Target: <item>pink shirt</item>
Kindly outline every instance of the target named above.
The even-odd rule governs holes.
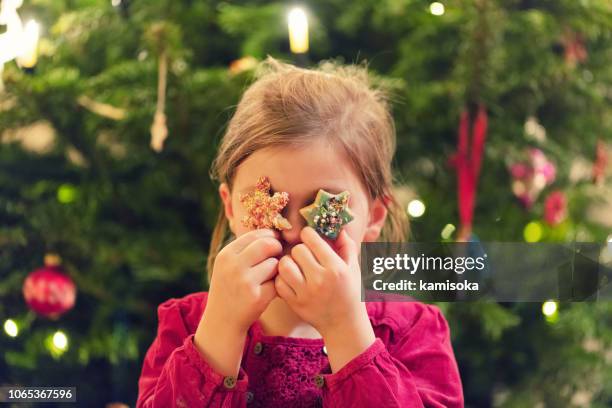
[[[252,325],[247,336],[240,371],[238,377],[225,377],[212,369],[193,344],[193,337],[206,304],[208,293],[198,292],[179,299],[171,299],[161,304],[158,309],[159,324],[157,336],[146,354],[139,382],[138,407],[403,407],[463,407],[463,396],[460,378],[450,341],[448,324],[437,307],[416,302],[366,302],[368,314],[376,336],[376,342],[332,375],[322,339],[308,339],[265,335],[258,321]]]

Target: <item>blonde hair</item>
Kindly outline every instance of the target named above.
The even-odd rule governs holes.
[[[343,149],[372,199],[381,198],[388,210],[386,223],[381,232],[381,239],[392,242],[405,241],[408,231],[408,221],[392,192],[393,181],[391,165],[396,143],[395,129],[385,92],[373,85],[366,68],[354,65],[344,66],[330,62],[324,62],[315,69],[303,69],[268,57],[260,66],[257,79],[244,93],[223,137],[211,170],[212,179],[227,183],[231,191],[233,178],[237,168],[247,157],[259,149],[283,146],[304,146],[318,138],[323,138]],[[227,219],[221,206],[211,240],[207,266],[210,279],[215,258],[230,236]]]

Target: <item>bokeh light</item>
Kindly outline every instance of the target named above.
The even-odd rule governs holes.
[[[410,201],[407,207],[407,211],[410,216],[414,218],[416,218],[421,217],[424,213],[426,209],[425,205],[421,200],[415,199],[411,201]]]
[[[4,330],[7,335],[11,337],[16,337],[19,333],[19,328],[16,322],[12,319],[7,319],[4,323]]]

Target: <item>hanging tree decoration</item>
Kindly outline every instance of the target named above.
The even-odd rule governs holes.
[[[466,12],[475,23],[468,26],[465,32],[467,45],[464,49],[460,58],[466,66],[465,74],[464,107],[460,119],[458,134],[457,151],[451,158],[451,164],[456,168],[459,221],[460,225],[457,237],[457,241],[467,241],[477,239],[472,232],[477,187],[483,156],[488,124],[487,108],[483,102],[489,86],[487,73],[490,69],[492,52],[495,45],[495,40],[498,36],[499,24],[496,24],[496,14],[494,8],[489,0],[479,0],[472,2],[466,8]]]
[[[457,187],[460,227],[458,238],[459,241],[465,241],[469,240],[472,233],[472,227],[476,196],[476,190],[480,172],[488,123],[488,119],[486,109],[483,105],[479,105],[475,120],[472,125],[470,122],[470,114],[468,109],[464,109],[461,116],[458,134],[458,143],[457,152],[451,159],[451,163],[456,168],[457,180]]]
[[[78,96],[77,102],[82,106],[92,112],[103,117],[117,121],[122,120],[126,117],[127,113],[125,109],[116,107],[112,105],[105,103],[97,101],[85,95]]]
[[[167,70],[167,56],[165,50],[159,55],[158,74],[157,103],[153,122],[151,129],[151,146],[156,152],[160,152],[163,148],[164,142],[168,135],[168,131],[166,122],[165,107],[166,90]]]
[[[38,269],[29,274],[25,280],[22,289],[25,300],[29,308],[39,315],[50,318],[56,319],[74,306],[76,297],[76,286],[70,277],[66,275],[60,264],[61,260],[57,254],[46,254],[44,262],[44,267]]]
[[[156,108],[151,128],[151,137],[150,144],[151,148],[157,152],[161,152],[168,134],[167,119],[165,112],[167,81],[169,59],[173,50],[177,49],[180,36],[177,27],[165,22],[160,22],[152,25],[147,32],[147,36],[150,47],[154,49],[158,57],[158,68],[157,99]]]

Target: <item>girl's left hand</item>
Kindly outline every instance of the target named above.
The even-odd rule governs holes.
[[[343,344],[343,354],[350,353],[350,348],[345,340],[354,341],[356,346],[353,354],[357,354],[371,344],[374,340],[374,334],[370,324],[365,305],[361,300],[361,279],[358,258],[357,245],[343,229],[336,242],[330,245],[311,227],[303,227],[300,236],[302,242],[291,249],[291,256],[285,255],[280,260],[275,285],[277,292],[301,319],[315,327],[324,338],[333,369],[332,352],[335,344]],[[336,365],[343,365],[341,361],[351,357],[347,355],[343,358],[339,358]]]

